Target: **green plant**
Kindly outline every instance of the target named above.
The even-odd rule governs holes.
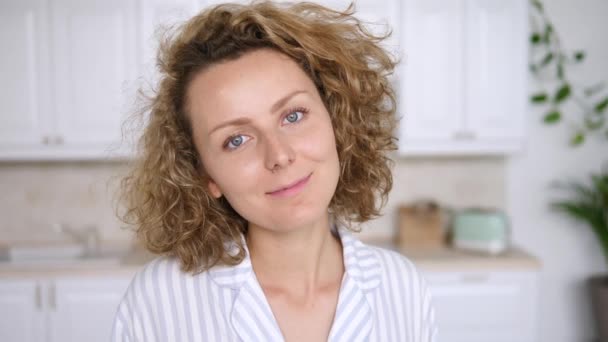
[[[569,66],[582,63],[587,55],[584,50],[568,52],[562,47],[560,39],[540,0],[530,0],[532,9],[530,18],[532,29],[530,40],[531,47],[530,64],[530,70],[541,84],[542,89],[532,94],[529,100],[535,104],[546,106],[543,121],[547,124],[552,125],[562,121],[564,114],[564,105],[571,100],[576,106],[579,117],[574,123],[574,132],[570,140],[571,145],[577,146],[583,143],[587,134],[598,132],[608,139],[608,129],[603,130],[606,119],[605,113],[608,108],[608,98],[604,81],[590,86],[577,85],[568,75]]]
[[[555,186],[570,193],[570,198],[557,201],[551,203],[552,208],[588,225],[593,231],[599,240],[607,263],[608,263],[608,166],[603,171],[598,174],[591,174],[590,180],[590,184],[578,182],[556,183]]]

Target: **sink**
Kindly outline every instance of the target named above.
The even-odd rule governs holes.
[[[79,258],[85,255],[85,251],[84,246],[79,244],[68,244],[46,243],[30,243],[26,244],[19,244],[8,246],[0,247],[0,259],[4,261],[20,262],[25,261],[52,260],[59,260]]]
[[[34,267],[41,266],[45,267],[86,266],[108,266],[121,264],[122,260],[129,252],[129,248],[123,245],[117,246],[102,246],[96,253],[87,253],[85,246],[81,244],[68,242],[40,242],[38,243],[16,244],[5,246],[0,246],[0,265],[12,267]]]

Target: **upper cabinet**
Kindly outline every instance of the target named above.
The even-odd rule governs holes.
[[[195,0],[148,0],[143,2],[140,11],[140,19],[138,47],[140,53],[139,57],[142,64],[142,72],[140,85],[147,85],[154,84],[158,79],[158,74],[156,66],[156,57],[160,39],[167,34],[170,34],[178,25],[196,14],[201,5]]]
[[[52,12],[52,58],[53,62],[54,133],[55,142],[75,152],[91,149],[100,153],[106,148],[113,148],[112,144],[121,142],[121,126],[128,108],[129,94],[135,94],[132,85],[138,74],[136,39],[136,14],[135,1],[113,0],[53,0],[51,4]]]
[[[0,55],[0,67],[6,76],[0,92],[0,98],[4,104],[0,118],[0,159],[21,160],[64,159],[103,159],[127,154],[121,145],[121,126],[128,111],[129,96],[136,93],[131,87],[139,72],[136,51],[136,0],[55,0],[51,1],[4,1],[1,5],[0,42],[9,53]]]
[[[48,35],[48,20],[46,2],[41,0],[31,0],[27,1],[0,1],[0,44],[4,51],[0,56],[0,75],[2,75],[2,84],[0,88],[0,102],[2,106],[0,114],[0,154],[5,154],[6,150],[19,146],[36,146],[44,143],[44,138],[48,133],[48,110],[50,106],[50,83],[49,74],[50,70]]]
[[[400,151],[402,155],[477,154],[505,154],[516,152],[524,142],[526,105],[527,101],[527,1],[472,0],[443,1],[439,0],[408,0],[403,4],[402,37],[404,56],[401,68],[401,86],[399,91],[400,139]]]
[[[132,146],[137,133],[122,129],[127,117],[137,109],[137,91],[152,89],[158,78],[155,59],[159,41],[165,29],[169,30],[206,7],[224,1],[210,0],[11,0],[0,2],[0,41],[6,52],[0,55],[0,69],[4,81],[0,88],[0,160],[87,159],[127,158],[133,155]],[[398,91],[398,114],[400,118],[400,152],[404,155],[437,154],[503,154],[515,151],[524,140],[524,118],[526,106],[527,0],[504,1],[500,0],[424,0],[388,1],[356,0],[356,14],[373,32],[382,33],[391,28],[392,36],[384,43],[384,47],[402,60],[392,80]],[[346,9],[351,0],[316,0],[321,4],[340,10]]]

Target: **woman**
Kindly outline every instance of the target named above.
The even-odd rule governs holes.
[[[352,14],[352,7],[342,14],[313,4],[277,5],[265,2],[248,5],[222,5],[210,8],[188,21],[161,49],[159,60],[162,78],[150,105],[150,118],[141,141],[143,156],[123,183],[127,222],[134,223],[139,238],[149,250],[162,255],[137,274],[118,308],[112,338],[117,341],[415,341],[434,341],[435,331],[433,312],[424,282],[411,263],[399,254],[362,244],[348,232],[350,225],[378,216],[393,183],[387,151],[394,150],[395,98],[387,77],[396,65],[377,44],[384,38],[371,35]]]

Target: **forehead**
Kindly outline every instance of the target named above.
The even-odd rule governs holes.
[[[263,49],[247,53],[237,59],[224,62],[209,67],[194,77],[187,91],[188,110],[193,119],[206,126],[234,117],[268,112],[274,103],[283,96],[296,90],[304,90],[311,94],[317,94],[314,83],[296,62],[289,57],[279,52],[268,49]]]

